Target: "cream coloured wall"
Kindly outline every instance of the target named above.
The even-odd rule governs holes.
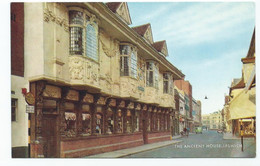
[[[99,49],[98,47],[99,60],[97,61],[92,60],[84,55],[70,55],[69,50],[69,42],[68,7],[61,3],[26,3],[26,30],[25,37],[26,41],[25,52],[27,59],[27,75],[29,80],[31,81],[39,79],[47,79],[51,81],[84,89],[91,89],[95,92],[100,92],[107,95],[134,99],[141,102],[152,103],[156,103],[163,107],[175,108],[175,103],[173,95],[163,94],[163,86],[162,71],[159,69],[159,89],[151,87],[146,87],[144,80],[140,80],[127,77],[120,77],[120,71],[119,59],[120,61],[119,45],[120,41],[107,33],[106,34],[106,29],[98,29]],[[100,20],[92,15],[91,12],[84,9],[95,21],[95,18],[100,25]],[[139,50],[137,50],[138,62],[140,62],[144,55],[139,54]],[[138,87],[143,87],[144,91],[139,90]],[[149,55],[145,55],[147,60]]]

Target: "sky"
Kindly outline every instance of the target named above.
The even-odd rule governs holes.
[[[169,55],[167,59],[175,66],[185,74],[185,79],[191,83],[193,92],[193,97],[202,102],[202,114],[208,114],[222,109],[224,104],[224,94],[228,95],[232,79],[242,77],[242,65],[241,58],[246,57],[255,25],[255,2],[163,2],[165,3],[157,2],[128,2],[129,11],[132,21],[131,27],[151,23],[153,37],[154,41],[166,40]],[[205,96],[209,97],[206,101]]]

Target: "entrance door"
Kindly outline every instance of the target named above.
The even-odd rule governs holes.
[[[142,120],[143,126],[142,124],[143,128],[143,138],[144,144],[148,144],[148,138],[147,127],[146,120]]]
[[[56,120],[56,116],[50,115],[45,115],[43,116],[42,125],[42,132],[44,147],[44,156],[48,158],[58,157],[57,156],[57,132],[56,127],[57,129]]]

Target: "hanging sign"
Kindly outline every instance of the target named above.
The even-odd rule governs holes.
[[[27,104],[32,105],[36,104],[35,103],[35,98],[33,94],[31,93],[33,92],[29,92],[25,94],[25,99],[27,103]]]
[[[35,112],[34,109],[35,111],[34,106],[26,105],[26,113],[34,113]]]

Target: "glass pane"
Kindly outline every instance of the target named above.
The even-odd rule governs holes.
[[[120,54],[123,55],[129,55],[130,53],[130,46],[124,45],[120,45]]]
[[[77,54],[82,55],[83,51],[83,46],[82,39],[83,29],[79,27],[70,27],[70,54]]]
[[[91,133],[91,115],[88,113],[82,113],[82,122],[83,134],[87,134],[90,135]]]
[[[83,13],[78,11],[69,11],[69,24],[76,24],[83,25]]]
[[[86,53],[87,57],[91,57],[90,58],[95,60],[98,61],[97,46],[97,37],[96,30],[92,24],[88,24],[86,28]]]
[[[137,57],[135,53],[133,52],[132,51],[131,58],[131,76],[135,78],[137,78]]]

